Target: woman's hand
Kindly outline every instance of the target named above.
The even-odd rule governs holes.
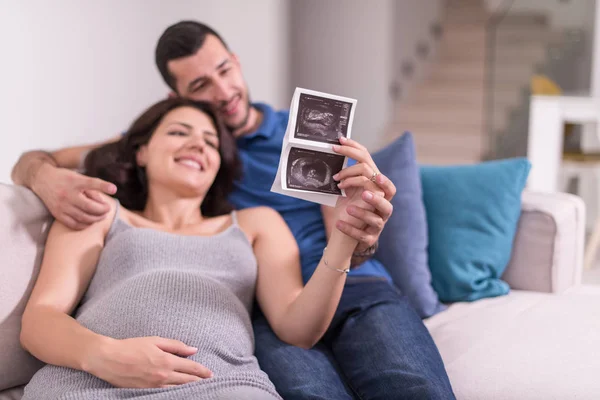
[[[341,145],[333,148],[335,152],[358,161],[355,165],[344,169],[333,178],[341,183],[337,187],[345,190],[347,197],[340,197],[336,206],[337,214],[336,227],[347,235],[359,240],[359,250],[367,248],[375,244],[392,212],[393,207],[390,201],[396,192],[396,187],[390,180],[379,172],[377,167],[367,149],[354,140],[341,137],[340,141]]]
[[[185,358],[196,353],[197,349],[186,345],[180,341],[158,337],[142,337],[121,340],[111,339],[104,345],[98,347],[98,352],[92,354],[83,369],[117,387],[130,388],[149,388],[166,387],[194,382],[204,378],[212,378],[212,372],[197,362]]]

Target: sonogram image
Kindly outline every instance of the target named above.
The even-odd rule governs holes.
[[[347,137],[348,124],[352,103],[350,103],[338,100],[302,93],[299,99],[296,125],[295,130],[295,138],[335,144],[339,142],[339,137],[343,136]]]
[[[290,151],[287,162],[287,186],[291,189],[297,189],[323,193],[341,195],[342,193],[333,177],[337,173],[342,169],[344,161],[344,156],[299,148],[293,146]]]

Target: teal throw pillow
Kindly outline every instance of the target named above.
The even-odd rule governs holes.
[[[432,285],[442,302],[472,301],[483,298],[503,295],[509,293],[509,285],[501,277],[510,259],[514,237],[521,212],[521,197],[531,166],[527,159],[515,158],[472,165],[450,166],[421,166],[420,170],[429,237],[428,255],[429,265],[432,276]]]

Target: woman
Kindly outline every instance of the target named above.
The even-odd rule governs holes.
[[[296,243],[282,218],[272,209],[259,207],[233,212],[225,199],[239,170],[234,143],[207,105],[177,98],[160,101],[138,118],[121,141],[97,149],[88,156],[86,164],[89,174],[113,181],[118,186],[117,201],[111,200],[111,215],[77,232],[56,221],[50,230],[40,273],[23,316],[21,338],[23,347],[48,365],[40,370],[25,389],[25,399],[199,399],[276,399],[280,398],[253,356],[253,335],[249,314],[255,297],[275,332],[285,342],[307,348],[313,346],[327,329],[339,301],[356,241],[334,228],[322,258],[311,280],[303,287]],[[365,179],[348,179],[346,183],[357,182],[336,205],[336,216],[360,228],[366,223],[348,216],[344,209],[350,204],[365,208],[361,198]]]

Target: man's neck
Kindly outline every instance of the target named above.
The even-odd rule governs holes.
[[[263,112],[259,110],[255,107],[251,105],[249,110],[249,114],[245,125],[238,129],[233,132],[234,137],[238,138],[252,133],[256,131],[260,126],[263,120],[264,116]]]

